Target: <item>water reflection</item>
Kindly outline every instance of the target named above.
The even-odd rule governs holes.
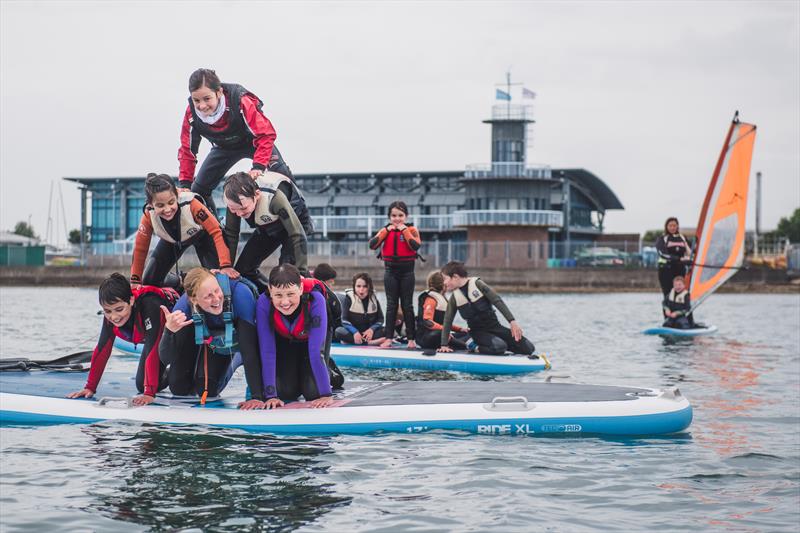
[[[352,498],[337,496],[332,484],[317,481],[330,467],[324,456],[333,453],[328,439],[274,437],[231,430],[116,424],[89,425],[83,431],[92,438],[91,450],[102,466],[117,482],[92,488],[90,507],[108,518],[151,527],[155,529],[199,528],[205,531],[287,531],[314,522],[332,509],[350,504]]]

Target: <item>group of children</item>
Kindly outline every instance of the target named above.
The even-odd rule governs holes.
[[[169,175],[150,173],[145,180],[145,204],[136,238],[129,279],[116,272],[101,283],[98,294],[104,317],[99,340],[92,357],[91,370],[84,388],[68,395],[73,398],[94,396],[117,337],[144,346],[137,370],[135,406],[153,403],[157,392],[168,387],[174,395],[198,395],[203,403],[222,392],[238,366],[243,366],[250,397],[239,405],[243,409],[276,408],[303,396],[312,408],[331,405],[333,389],[343,386],[344,378],[329,355],[332,341],[355,344],[376,344],[386,348],[392,346],[399,316],[404,323],[407,346],[445,352],[469,347],[483,354],[532,353],[534,349],[499,296],[479,278],[469,277],[462,263],[449,263],[428,277],[428,288],[419,296],[416,316],[413,308],[414,270],[421,242],[418,230],[407,221],[408,207],[399,200],[388,208],[389,223],[369,241],[385,263],[386,321],[369,274],[357,274],[340,300],[325,281],[332,283],[336,272],[326,264],[318,266],[312,279],[307,272],[307,235],[314,231],[309,212],[288,167],[275,146],[276,131],[262,112],[262,100],[240,85],[222,83],[213,70],[199,69],[189,77],[190,96],[181,132],[179,188]],[[235,172],[224,180],[223,197],[228,212],[222,229],[211,194],[231,167],[243,158],[253,159],[250,172]],[[177,261],[193,245],[201,265],[181,277]],[[194,179],[197,152],[202,137],[212,142],[212,148]],[[280,247],[279,261],[266,278],[259,271],[260,264]],[[255,230],[237,257],[241,220]],[[465,329],[452,324],[457,310],[467,322]],[[510,330],[498,322],[494,306],[508,319]],[[153,234],[161,238],[147,260]]]

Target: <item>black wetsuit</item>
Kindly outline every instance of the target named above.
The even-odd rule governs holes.
[[[666,296],[672,288],[674,278],[678,276],[685,276],[687,272],[687,264],[681,260],[684,256],[688,255],[689,249],[688,243],[683,235],[679,234],[664,234],[656,240],[656,248],[658,252],[658,276],[663,295]]]
[[[467,321],[470,335],[478,346],[478,350],[481,354],[492,355],[503,355],[507,351],[517,354],[531,355],[535,349],[534,344],[523,336],[518,342],[514,339],[510,329],[501,325],[498,320],[494,311],[493,306],[498,309],[509,323],[515,319],[508,308],[499,296],[487,285],[478,278],[475,283],[482,296],[476,301],[469,301],[468,284],[458,289],[468,303],[458,306],[455,293],[449,299],[440,340],[440,346],[446,346],[449,340],[449,336],[456,311]]]
[[[288,263],[297,266],[301,273],[305,273],[307,269],[307,234],[313,231],[308,210],[300,194],[290,182],[282,182],[277,188],[282,194],[276,194],[270,202],[271,210],[279,215],[280,220],[267,224],[260,224],[255,219],[255,212],[246,220],[247,224],[255,230],[245,245],[240,256],[236,258],[241,222],[241,218],[229,211],[226,215],[224,233],[231,259],[235,261],[235,269],[242,275],[254,283],[262,294],[267,288],[266,280],[259,276],[259,268],[262,262],[275,252],[280,246],[281,250],[278,265]],[[289,210],[295,215],[291,217]]]

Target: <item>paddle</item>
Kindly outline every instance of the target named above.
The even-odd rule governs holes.
[[[92,351],[82,351],[66,355],[50,360],[33,360],[25,358],[0,359],[0,372],[7,371],[50,370],[82,371],[87,369],[82,364],[91,361]]]

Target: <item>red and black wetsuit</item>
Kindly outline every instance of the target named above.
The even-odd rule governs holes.
[[[222,89],[225,97],[226,111],[214,124],[206,124],[197,116],[191,97],[184,115],[181,132],[181,144],[178,155],[180,165],[179,180],[187,187],[190,182],[192,191],[202,195],[212,212],[216,212],[211,194],[229,169],[241,159],[252,159],[252,169],[274,171],[292,177],[291,172],[274,144],[277,136],[274,128],[269,120],[261,111],[263,104],[259,98],[239,84],[222,82]],[[207,139],[214,144],[194,180],[194,174],[201,137]]]
[[[164,317],[159,306],[164,305],[171,309],[177,297],[175,293],[173,298],[163,297],[161,290],[154,287],[144,287],[133,292],[136,297],[130,319],[122,327],[115,327],[107,319],[103,320],[100,336],[92,356],[90,369],[85,388],[96,392],[113,347],[115,336],[139,344],[144,344],[136,375],[136,385],[139,392],[151,396],[166,386],[165,365],[161,364],[158,351],[159,344],[164,328]]]

